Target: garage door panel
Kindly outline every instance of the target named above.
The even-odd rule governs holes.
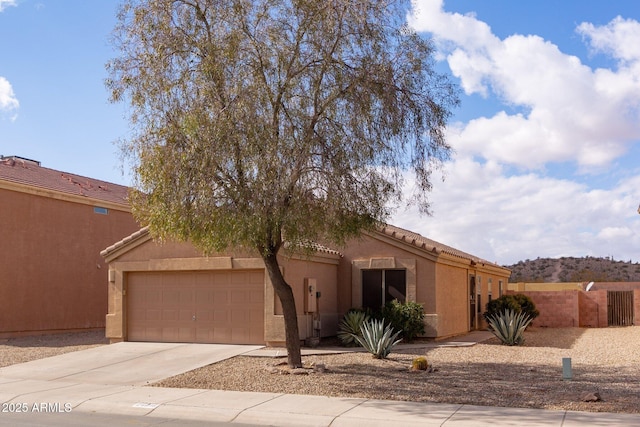
[[[227,343],[240,342],[247,342],[240,340],[234,341],[233,337],[231,333],[231,328],[226,327],[213,328],[213,338],[215,342]]]
[[[195,301],[194,301],[196,305],[200,306],[204,305],[205,306],[212,304],[214,300],[214,295],[212,289],[208,289],[197,288],[195,291]]]
[[[195,342],[207,343],[208,342],[214,342],[214,339],[211,328],[198,327],[197,329],[196,327],[196,335]]]
[[[162,342],[193,342],[194,338],[194,335],[191,328],[169,327],[162,327]]]
[[[204,324],[213,320],[213,315],[212,311],[207,309],[197,308],[195,312],[195,315],[199,325]]]
[[[249,293],[249,302],[254,305],[258,305],[262,306],[264,300],[263,293],[263,292],[254,291]]]
[[[194,321],[193,316],[195,315],[194,314],[193,310],[190,310],[182,308],[178,311],[179,315],[178,320],[185,323],[189,324],[189,323]]]
[[[211,317],[211,321],[214,327],[228,327],[229,322],[231,321],[230,316],[230,311],[226,309],[220,309],[216,310],[212,310],[210,313]]]
[[[219,285],[228,285],[230,282],[230,274],[225,272],[215,272],[217,273],[211,275],[210,279],[212,284]]]
[[[197,342],[204,343],[264,344],[264,271],[211,271],[209,272],[186,272],[132,273],[128,274],[127,317],[128,339],[134,341]]]
[[[225,305],[229,303],[230,296],[229,295],[229,289],[216,289],[211,292],[211,298],[212,302],[216,305]],[[228,284],[225,286],[229,286]]]

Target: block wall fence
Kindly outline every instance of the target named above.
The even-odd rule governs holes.
[[[506,291],[509,295],[522,294],[529,296],[541,314],[531,324],[535,327],[549,327],[553,328],[564,327],[608,327],[608,318],[607,295],[608,290],[602,289],[589,291],[571,290],[549,291]],[[640,290],[634,289],[634,325],[640,326]]]

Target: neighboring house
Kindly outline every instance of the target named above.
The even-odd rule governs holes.
[[[260,258],[251,253],[235,252],[204,256],[189,243],[155,242],[145,227],[101,252],[109,265],[109,313],[106,320],[106,335],[112,341],[151,341],[256,344],[278,344],[284,342],[284,323],[281,308]],[[336,334],[339,321],[346,311],[355,307],[377,307],[393,299],[418,302],[424,306],[426,337],[443,338],[485,327],[481,314],[487,301],[502,294],[510,275],[509,270],[403,229],[388,226],[350,241],[340,252],[320,246],[313,256],[279,256],[285,278],[292,287],[296,301],[301,340],[319,336],[332,336]]]
[[[103,328],[107,310],[106,265],[99,250],[140,228],[131,215],[127,200],[127,187],[42,167],[39,162],[15,156],[0,156],[0,233],[2,240],[0,247],[0,338],[29,334],[98,328]]]

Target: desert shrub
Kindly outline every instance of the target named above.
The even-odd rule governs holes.
[[[402,340],[398,338],[400,331],[394,332],[393,328],[389,325],[385,325],[383,320],[370,319],[362,324],[361,332],[362,336],[352,334],[355,340],[359,342],[362,347],[372,354],[374,358],[382,359],[386,358],[396,344]]]
[[[522,294],[518,294],[514,295],[504,295],[487,303],[486,306],[486,310],[483,314],[484,318],[488,321],[490,316],[500,315],[507,310],[511,310],[517,313],[521,312],[528,316],[532,320],[539,316],[539,312],[536,308],[534,303],[530,297]]]
[[[362,336],[361,330],[363,323],[369,320],[369,315],[362,310],[350,309],[344,316],[339,325],[339,330],[337,335],[343,345],[351,347],[359,345],[354,336]]]
[[[532,320],[539,316],[539,312],[536,307],[533,301],[529,296],[522,294],[513,295],[516,301],[520,306],[521,312],[527,315]]]
[[[393,300],[385,305],[382,311],[382,318],[391,325],[393,329],[400,332],[400,336],[406,341],[411,341],[416,337],[425,333],[424,320],[424,311],[422,305],[415,302],[411,302],[401,303],[396,300]]]
[[[523,344],[524,340],[524,332],[526,328],[532,320],[528,315],[523,312],[516,312],[510,309],[508,309],[498,314],[490,315],[487,319],[489,326],[489,330],[502,341],[502,343],[510,346]]]
[[[415,370],[427,370],[428,368],[428,362],[426,357],[422,356],[418,357],[417,357],[412,360],[412,369]]]

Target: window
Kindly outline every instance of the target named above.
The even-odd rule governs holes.
[[[492,300],[492,278],[489,278],[488,281],[488,302],[491,302]]]
[[[94,213],[98,214],[107,215],[108,215],[108,209],[103,207],[94,207]]]
[[[379,309],[387,303],[395,299],[402,303],[406,302],[406,270],[387,270],[362,270],[362,307],[375,310]]]
[[[499,280],[499,295],[497,296],[502,297],[503,293],[503,281],[501,280]]]

